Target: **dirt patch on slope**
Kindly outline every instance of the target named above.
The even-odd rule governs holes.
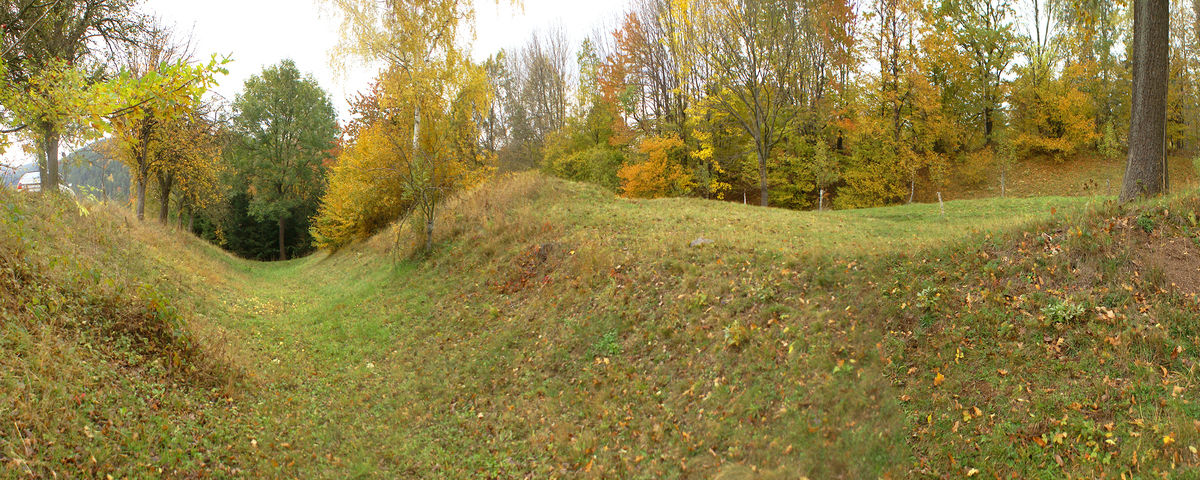
[[[1143,276],[1152,279],[1151,275],[1157,275],[1156,270],[1163,275],[1162,288],[1174,290],[1187,295],[1200,295],[1200,249],[1190,238],[1178,237],[1154,238],[1145,238],[1136,249],[1134,262]]]

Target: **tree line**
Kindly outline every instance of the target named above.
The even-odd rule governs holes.
[[[157,217],[163,224],[171,220],[247,257],[282,258],[312,250],[308,223],[324,190],[325,164],[332,157],[339,128],[331,101],[311,77],[302,75],[290,60],[269,68],[246,82],[245,91],[230,104],[210,93],[230,58],[198,59],[187,41],[153,18],[137,10],[133,0],[0,0],[0,125],[4,125],[0,148],[16,139],[37,154],[44,191],[56,191],[62,179],[60,147],[98,141],[89,157],[113,158],[128,166],[134,214],[143,221],[148,200],[157,205]]]
[[[1199,142],[1197,7],[1163,1],[1139,10],[1119,1],[1069,0],[637,0],[615,27],[572,46],[561,29],[536,34],[525,46],[476,62],[469,56],[474,4],[463,0],[326,0],[346,22],[336,57],[344,62],[365,61],[385,66],[371,87],[352,100],[353,119],[340,129],[326,92],[287,60],[253,77],[230,106],[204,95],[228,59],[196,60],[187,44],[135,11],[127,0],[10,0],[3,4],[3,122],[37,148],[48,185],[57,172],[57,143],[110,135],[109,150],[131,168],[139,219],[149,198],[158,201],[160,221],[198,217],[191,229],[248,256],[286,258],[316,246],[334,248],[373,234],[398,219],[410,219],[420,245],[431,245],[440,202],[455,191],[478,184],[496,171],[538,168],[563,177],[603,185],[627,197],[693,196],[791,208],[850,208],[912,202],[949,188],[999,180],[1001,192],[1016,159],[1039,157],[1052,162],[1117,161],[1128,152],[1163,162],[1157,151],[1188,152]],[[1134,193],[1154,193],[1145,181],[1166,169],[1150,170],[1136,179]],[[1170,67],[1150,82],[1138,80],[1139,67]],[[1159,25],[1154,38],[1139,42],[1136,25]],[[1130,122],[1161,114],[1161,135],[1155,122]],[[1158,19],[1134,22],[1134,10]]]
[[[628,197],[693,196],[791,208],[854,208],[912,202],[955,187],[975,187],[997,181],[1003,195],[1010,170],[1019,159],[1037,158],[1050,162],[1120,161],[1129,152],[1135,46],[1133,7],[1120,0],[637,0],[617,25],[572,47],[561,28],[535,34],[523,48],[498,52],[482,62],[471,62],[449,38],[475,14],[472,5],[454,0],[405,2],[385,6],[362,0],[331,0],[347,17],[345,52],[389,65],[372,90],[360,97],[313,230],[319,244],[333,247],[373,233],[396,218],[419,212],[430,232],[435,203],[424,199],[471,185],[491,170],[541,169],[564,178],[600,184]],[[1169,54],[1162,149],[1178,154],[1193,151],[1200,141],[1197,64],[1200,59],[1197,5],[1172,2],[1166,41],[1145,44]]]
[[[915,201],[955,187],[994,185],[1003,193],[1010,167],[1019,159],[1039,158],[1051,162],[1119,161],[1128,149],[1131,108],[1133,33],[1132,9],[1124,1],[1060,0],[637,0],[614,29],[594,35],[573,50],[546,47],[563,43],[561,31],[536,36],[524,48],[499,53],[485,62],[497,98],[484,143],[509,169],[531,163],[566,178],[602,184],[630,197],[681,195],[754,201],[766,205],[795,208],[878,206]],[[1173,154],[1192,153],[1200,141],[1197,67],[1200,56],[1195,2],[1171,2],[1166,148]]]

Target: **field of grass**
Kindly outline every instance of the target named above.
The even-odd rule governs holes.
[[[168,231],[129,223],[120,210],[99,207],[82,217],[76,205],[0,195],[0,476],[291,478],[1153,478],[1183,475],[1199,461],[1200,411],[1195,402],[1200,276],[1185,261],[1197,257],[1197,199],[1186,197],[1120,209],[1102,197],[971,200],[932,204],[842,212],[794,212],[694,200],[628,201],[588,186],[526,174],[500,179],[447,205],[434,252],[415,256],[403,230],[342,251],[273,265],[244,262]]]
[[[1007,175],[1005,194],[1012,197],[1037,197],[1050,193],[1069,196],[1114,196],[1118,194],[1125,170],[1126,159],[1110,160],[1099,157],[1083,157],[1059,161],[1049,158],[1034,157],[1021,159]],[[1196,188],[1200,181],[1192,161],[1193,155],[1181,153],[1168,157],[1171,190],[1181,192]],[[999,197],[1001,193],[999,172],[992,169],[983,183],[979,185],[959,186],[949,188],[946,194],[949,198],[986,198]],[[935,197],[925,193],[922,198],[928,201]]]

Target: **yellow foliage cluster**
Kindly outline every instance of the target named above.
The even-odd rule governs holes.
[[[312,229],[313,236],[321,248],[335,248],[353,241],[365,239],[393,222],[410,214],[423,202],[435,204],[448,193],[476,185],[493,172],[490,156],[481,151],[474,142],[478,135],[478,126],[475,121],[477,110],[490,104],[481,71],[474,65],[461,65],[460,69],[440,78],[419,83],[438,87],[431,90],[417,88],[409,75],[385,74],[381,81],[385,87],[376,92],[368,107],[372,111],[359,113],[373,120],[359,128],[331,169],[327,190]],[[443,95],[429,95],[441,89]],[[419,112],[420,124],[414,122]]]
[[[413,215],[423,221],[427,249],[430,245],[438,206],[452,192],[475,185],[491,173],[492,156],[481,149],[479,118],[485,118],[493,102],[491,85],[484,68],[472,62],[460,46],[460,27],[471,25],[474,15],[473,3],[462,0],[439,0],[380,4],[372,0],[327,0],[343,13],[345,37],[338,51],[387,64],[370,99],[360,106],[354,129],[357,138],[351,138],[331,173],[328,188],[311,232],[321,248],[337,247],[368,236],[394,221]]]
[[[647,157],[645,161],[624,166],[618,171],[623,195],[630,198],[657,198],[669,196],[685,195],[695,187],[695,181],[690,173],[686,172],[675,158],[685,155],[683,142],[677,136],[652,136],[641,141],[637,148],[638,152]]]
[[[387,138],[386,125],[376,124],[364,128],[356,143],[347,147],[338,158],[337,162],[330,172],[328,186],[319,214],[315,219],[313,233],[318,243],[324,246],[340,245],[350,240],[366,238],[398,217],[403,209],[402,194],[397,183],[387,181],[385,173],[393,170],[387,167],[393,162]]]
[[[1014,125],[1017,132],[1015,143],[1022,153],[1029,155],[1044,155],[1060,161],[1094,145],[1099,138],[1090,99],[1066,78],[1047,78],[1037,83],[1025,77],[1017,82],[1017,88],[1012,97],[1015,105]]]

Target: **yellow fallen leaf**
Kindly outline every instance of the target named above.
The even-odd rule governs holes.
[[[945,378],[943,374],[939,372],[940,373],[937,373],[934,380],[934,384],[935,386],[939,386],[944,382]]]
[[[1174,443],[1175,439],[1170,435],[1164,435],[1162,441],[1164,446],[1168,446]]]
[[[967,477],[971,477],[977,475],[979,472],[979,470],[975,468],[970,468],[967,472]]]

